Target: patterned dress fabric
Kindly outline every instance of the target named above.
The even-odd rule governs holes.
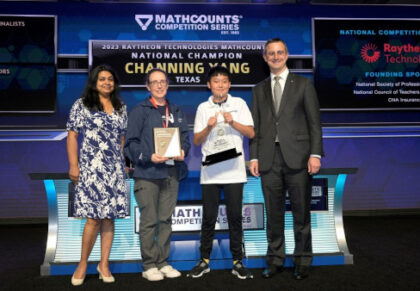
[[[100,111],[91,111],[84,106],[82,100],[78,99],[71,108],[69,119],[67,123],[67,130],[71,130],[77,132],[83,136],[79,157],[79,164],[80,174],[78,183],[75,188],[74,203],[73,213],[75,217],[102,219],[112,219],[129,215],[125,168],[125,161],[122,153],[121,142],[121,136],[125,135],[127,127],[127,112],[125,104],[120,112],[114,111],[109,116],[106,112]]]

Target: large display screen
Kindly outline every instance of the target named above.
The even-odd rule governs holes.
[[[314,79],[320,102],[321,110],[420,110],[420,19],[342,19],[312,18],[314,64]]]
[[[55,113],[56,105],[56,16],[50,16],[6,15],[0,15],[0,113]]]
[[[91,67],[106,63],[112,66],[119,76],[122,87],[138,87],[145,86],[147,72],[156,67],[165,70],[168,74],[171,86],[186,87],[206,87],[207,79],[206,75],[210,67],[218,65],[225,66],[232,75],[232,87],[251,87],[266,78],[265,65],[262,55],[265,42],[259,41],[132,41],[91,40],[89,44],[89,63]]]

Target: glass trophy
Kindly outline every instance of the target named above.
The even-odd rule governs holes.
[[[208,166],[220,162],[238,157],[243,154],[237,152],[236,147],[233,140],[232,130],[231,126],[227,124],[223,121],[217,123],[216,127],[211,130],[209,137],[209,143],[207,149],[206,149],[208,154],[205,157],[205,159],[202,163],[203,166]],[[223,109],[223,105],[221,108]]]

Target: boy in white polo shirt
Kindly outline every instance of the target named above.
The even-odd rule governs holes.
[[[200,104],[197,110],[194,127],[194,142],[195,146],[202,145],[203,162],[207,161],[209,157],[215,152],[215,148],[221,147],[225,144],[236,149],[236,153],[226,160],[201,166],[200,182],[202,186],[203,216],[200,244],[201,259],[187,276],[197,278],[210,271],[209,260],[212,247],[221,191],[223,188],[226,205],[230,240],[230,249],[233,259],[233,268],[232,273],[241,279],[253,278],[252,274],[246,269],[242,262],[242,238],[243,234],[242,227],[242,208],[243,186],[247,179],[243,148],[243,136],[250,138],[255,136],[251,113],[245,101],[237,97],[233,97],[228,93],[231,85],[229,72],[225,67],[217,66],[209,69],[207,85],[213,94],[208,100]]]

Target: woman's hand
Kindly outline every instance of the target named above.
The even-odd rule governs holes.
[[[185,155],[185,154],[184,150],[181,150],[181,155],[173,158],[175,159],[173,160],[178,161],[184,161]]]
[[[164,157],[156,153],[153,153],[151,157],[151,161],[156,164],[163,163],[167,161],[169,159],[166,157]]]
[[[70,167],[69,173],[69,177],[71,181],[73,181],[74,184],[77,184],[78,182],[79,177],[80,173],[79,167],[77,166],[72,166],[74,167]]]

